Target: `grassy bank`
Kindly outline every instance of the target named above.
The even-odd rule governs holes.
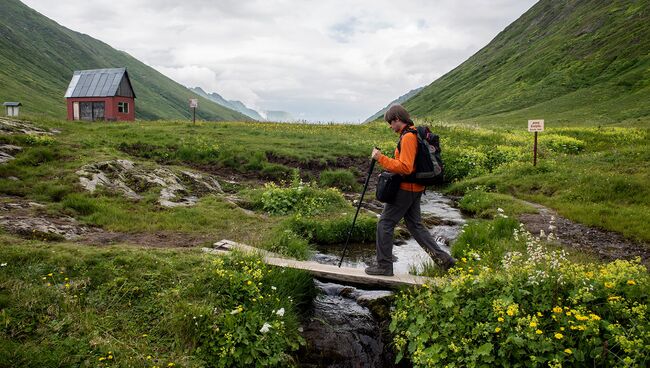
[[[90,367],[215,366],[249,366],[254,363],[270,366],[292,365],[291,352],[298,348],[302,340],[298,331],[298,314],[314,295],[311,276],[298,271],[269,268],[256,259],[242,256],[220,257],[202,254],[198,251],[156,250],[125,247],[95,248],[75,245],[17,241],[3,235],[0,239],[0,310],[0,366],[41,367],[68,366]]]

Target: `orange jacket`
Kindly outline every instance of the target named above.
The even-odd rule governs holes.
[[[377,161],[383,168],[390,172],[405,175],[409,175],[415,171],[415,161],[418,145],[416,134],[406,133],[401,138],[401,152],[395,148],[395,159],[392,159],[382,154],[381,153]],[[400,185],[400,189],[412,192],[421,192],[425,190],[424,186],[419,184],[403,182]],[[408,127],[408,126],[403,129],[415,129],[415,127]],[[399,132],[401,136],[403,130]]]

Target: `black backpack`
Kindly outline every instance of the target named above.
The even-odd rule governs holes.
[[[416,134],[418,142],[418,147],[415,162],[415,173],[403,177],[403,181],[420,184],[426,186],[428,186],[442,183],[444,179],[444,165],[441,156],[440,140],[438,135],[432,133],[428,127],[420,126],[416,129],[408,128],[403,131],[397,146],[398,151],[400,151],[401,138],[404,134],[411,133]]]

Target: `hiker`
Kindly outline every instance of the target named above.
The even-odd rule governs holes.
[[[378,275],[393,276],[393,258],[392,253],[394,229],[403,217],[410,233],[420,246],[424,248],[434,261],[446,270],[450,268],[455,264],[456,260],[440,248],[426,227],[422,224],[420,204],[425,186],[415,183],[408,182],[408,179],[402,179],[395,200],[391,203],[386,203],[377,225],[376,240],[377,264],[366,268],[365,272],[370,275]],[[415,162],[418,145],[417,134],[405,132],[409,129],[413,129],[414,124],[405,108],[400,105],[393,105],[386,111],[384,118],[394,132],[400,135],[400,143],[395,152],[395,160],[384,155],[375,147],[372,152],[372,157],[387,171],[405,176],[415,172]]]

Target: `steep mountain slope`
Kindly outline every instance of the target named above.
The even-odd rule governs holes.
[[[202,88],[198,87],[189,88],[189,90],[216,103],[233,110],[241,113],[255,120],[260,121],[265,119],[256,111],[246,106],[241,102],[236,100],[227,100],[217,93],[216,92],[210,93],[205,92]]]
[[[142,119],[173,119],[190,118],[188,99],[198,97],[182,86],[124,52],[116,50],[104,43],[86,35],[69,30],[26,6],[17,0],[2,0],[0,15],[0,101],[22,101],[24,112],[42,113],[61,118],[65,116],[64,94],[74,70],[119,67],[127,67],[136,95],[136,117]],[[200,97],[201,101],[197,114],[198,118],[210,120],[251,120],[248,117]]]
[[[414,89],[392,101],[385,107],[368,118],[363,122],[365,123],[379,119],[383,118],[385,112],[394,104],[401,104],[403,103],[421,91],[425,87],[420,87],[415,89]]]
[[[530,118],[544,118],[554,123],[588,123],[592,124],[625,123],[643,125],[650,121],[650,56],[650,1],[596,0],[541,0],[515,22],[510,25],[485,47],[455,69],[432,83],[404,104],[416,116],[437,119],[501,123],[522,122]]]

